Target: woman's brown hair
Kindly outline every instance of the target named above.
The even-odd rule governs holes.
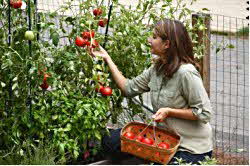
[[[193,53],[193,47],[192,42],[187,31],[185,27],[182,22],[175,20],[165,19],[163,20],[158,22],[155,26],[155,31],[156,35],[160,37],[163,41],[169,40],[169,48],[167,48],[165,52],[165,56],[162,56],[155,60],[155,66],[158,74],[162,73],[163,72],[167,77],[171,78],[173,75],[179,68],[182,63],[190,63],[194,65],[197,69],[199,72],[199,66],[195,61]]]

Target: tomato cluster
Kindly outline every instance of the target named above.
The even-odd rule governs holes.
[[[81,33],[81,36],[83,37],[78,36],[76,37],[75,42],[76,45],[82,47],[88,46],[92,48],[100,47],[99,46],[99,45],[98,41],[93,39],[94,38],[95,34],[95,32],[93,31],[85,31]],[[91,41],[92,38],[93,40]]]
[[[140,135],[136,136],[134,133],[130,132],[125,132],[123,136],[129,139],[134,140],[134,139],[139,142],[152,146],[154,145],[154,141],[153,139],[144,137]],[[165,142],[162,142],[158,144],[157,147],[163,149],[169,149],[170,147],[170,145],[169,144]]]
[[[99,46],[99,44],[97,40],[94,40],[95,33],[92,29],[91,31],[88,31],[82,32],[81,37],[79,36],[76,37],[75,42],[76,45],[81,47],[90,46],[91,48],[95,48]],[[93,13],[96,18],[101,16],[103,12],[102,9],[98,8],[97,8],[93,10]],[[106,25],[108,20],[105,18],[100,18],[98,22],[98,26],[103,27],[107,26]],[[90,40],[93,39],[92,41]]]
[[[97,8],[93,10],[93,13],[95,17],[100,17],[101,16],[103,12],[102,9],[98,8]],[[98,21],[98,25],[101,27],[105,27],[107,23],[107,19],[106,18],[102,18]]]

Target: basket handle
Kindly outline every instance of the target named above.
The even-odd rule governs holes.
[[[158,144],[157,138],[155,134],[155,129],[156,123],[153,118],[149,123],[138,135],[142,135],[140,134],[142,133],[149,127],[152,122],[153,122],[153,130],[154,140],[154,144],[155,146],[157,142]]]
[[[150,125],[153,121],[153,118],[149,123],[138,135],[139,135],[145,131]]]

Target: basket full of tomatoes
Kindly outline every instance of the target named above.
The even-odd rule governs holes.
[[[129,153],[144,159],[163,164],[167,164],[175,154],[180,143],[180,136],[170,131],[154,126],[153,126],[138,122],[131,122],[122,128],[120,135],[121,133],[121,151],[124,152]]]

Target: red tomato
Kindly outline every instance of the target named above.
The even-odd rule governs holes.
[[[98,8],[93,10],[93,14],[96,16],[98,16],[102,14],[102,9]]]
[[[141,152],[142,150],[142,148],[140,146],[138,149],[137,147],[137,152]]]
[[[97,40],[93,40],[91,47],[94,48],[99,47],[99,44]]]
[[[43,81],[46,81],[49,76],[50,78],[49,74],[45,73],[44,76]]]
[[[137,136],[136,139],[136,141],[141,142],[143,142],[141,141],[145,138],[142,136]]]
[[[105,27],[105,26],[107,23],[107,19],[100,19],[98,23],[99,26],[104,27]]]
[[[76,37],[75,42],[76,45],[79,46],[85,46],[83,45],[87,42],[81,37]]]
[[[123,135],[127,138],[130,139],[134,139],[135,137],[135,135],[131,132],[127,132]]]
[[[18,7],[19,9],[22,5],[22,0],[11,0],[10,2],[10,6],[17,9]]]
[[[93,31],[89,31],[91,32],[84,31],[86,32],[82,32],[82,38],[87,39],[94,38],[95,34],[95,32]]]
[[[168,143],[162,142],[158,144],[158,147],[164,149],[169,149],[170,147],[170,145]]]
[[[88,40],[86,43],[86,46],[90,46],[90,42]]]
[[[105,87],[99,92],[101,92],[103,96],[111,96],[112,94],[112,89],[109,87]]]
[[[151,139],[149,138],[145,138],[141,141],[144,143],[149,145],[153,145],[154,141]]]
[[[87,151],[83,153],[83,159],[86,160],[90,155],[89,151]]]
[[[160,152],[156,152],[155,155],[158,157],[160,157]]]
[[[85,47],[86,45],[89,46],[90,44],[90,43],[87,39],[83,39],[83,43],[82,47]]]
[[[40,86],[43,90],[47,90],[49,86],[47,82],[48,81],[43,81],[43,85],[42,83]]]
[[[100,85],[99,88],[100,89],[96,88],[95,91],[97,92],[101,92],[103,90],[104,86]]]

